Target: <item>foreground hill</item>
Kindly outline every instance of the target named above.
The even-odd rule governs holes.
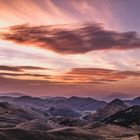
[[[9,128],[16,127],[18,125],[22,123],[29,122],[36,119],[36,120],[40,121],[38,120],[42,120],[40,122],[44,120],[45,121],[46,119],[44,115],[43,117],[43,115],[36,112],[30,109],[24,108],[20,106],[16,106],[10,103],[4,102],[0,102],[0,128]]]
[[[60,128],[49,131],[39,131],[27,130],[15,128],[16,129],[8,129],[0,130],[0,139],[3,140],[104,140],[103,137],[99,136],[96,135],[78,128]]]
[[[140,106],[133,106],[125,110],[121,111],[120,111],[116,113],[111,116],[110,116],[103,120],[103,122],[107,123],[120,125],[126,127],[130,126],[131,125],[138,125],[139,127],[140,123]]]
[[[106,126],[100,127],[96,129],[89,129],[74,127],[67,127],[59,128],[47,131],[40,131],[21,129],[17,128],[9,129],[0,129],[0,139],[3,140],[139,140],[139,137],[137,133],[136,133],[132,130],[121,127],[114,126],[108,125],[110,126]]]
[[[100,121],[111,115],[112,115],[117,112],[125,109],[128,108],[128,104],[127,106],[122,100],[118,99],[115,99],[109,103],[102,108],[101,109],[97,109],[96,113],[90,114],[84,117],[84,119],[90,120],[93,121]]]

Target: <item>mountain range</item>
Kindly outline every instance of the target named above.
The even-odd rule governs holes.
[[[131,100],[127,100],[115,99],[110,102],[101,101],[90,98],[78,97],[75,96],[67,98],[65,97],[51,97],[43,98],[27,96],[12,96],[6,94],[6,96],[0,96],[0,140],[59,140],[88,140],[129,140],[139,140],[140,130],[139,125],[140,127],[140,97]]]
[[[72,108],[79,111],[85,111],[90,110],[88,111],[95,110],[98,108],[101,108],[107,104],[105,101],[101,101],[90,98],[74,97],[74,96],[69,98],[63,97],[51,97],[44,99],[38,97],[24,96],[17,97],[5,96],[0,96],[0,101],[6,101],[18,104],[19,105],[27,106],[44,109],[49,109],[51,107],[59,108],[63,107],[68,108]]]

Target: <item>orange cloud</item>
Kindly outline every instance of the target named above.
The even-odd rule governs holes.
[[[42,92],[43,94],[50,91],[53,93],[59,94],[59,90],[60,91],[67,93],[68,88],[70,91],[68,92],[74,92],[74,94],[77,90],[78,94],[82,95],[81,89],[90,92],[94,90],[94,91],[98,92],[102,90],[105,92],[105,90],[110,91],[128,91],[129,88],[131,90],[129,91],[135,90],[139,90],[140,74],[140,72],[134,71],[121,71],[108,69],[94,68],[73,68],[72,70],[66,73],[61,74],[57,75],[44,74],[32,72],[28,73],[16,71],[0,72],[0,81],[1,89],[5,88],[18,91],[17,90],[36,93]]]
[[[73,69],[69,72],[66,74],[73,77],[78,77],[79,79],[79,81],[85,81],[81,78],[86,77],[90,82],[92,81],[105,82],[109,83],[114,82],[116,82],[120,80],[123,80],[131,78],[140,78],[140,72],[134,71],[124,71],[112,70],[108,69],[94,68],[75,68]]]

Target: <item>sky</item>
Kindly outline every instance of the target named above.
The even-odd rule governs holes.
[[[138,0],[80,0],[0,0],[0,93],[13,92],[20,92],[36,96],[88,96],[98,98],[104,98],[117,97],[128,98],[140,95],[140,26],[139,28],[140,22],[140,1]]]

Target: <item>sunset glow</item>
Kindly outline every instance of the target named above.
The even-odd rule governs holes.
[[[139,15],[140,9],[136,6],[140,4],[140,0],[135,0],[134,4],[132,0],[123,1],[119,0],[80,0],[80,2],[77,0],[0,0],[0,92],[19,92],[37,96],[39,95],[54,96],[71,96],[75,95],[82,96],[89,96],[98,98],[102,98],[113,94],[126,95],[126,97],[139,95],[140,90],[140,18],[136,17]]]

